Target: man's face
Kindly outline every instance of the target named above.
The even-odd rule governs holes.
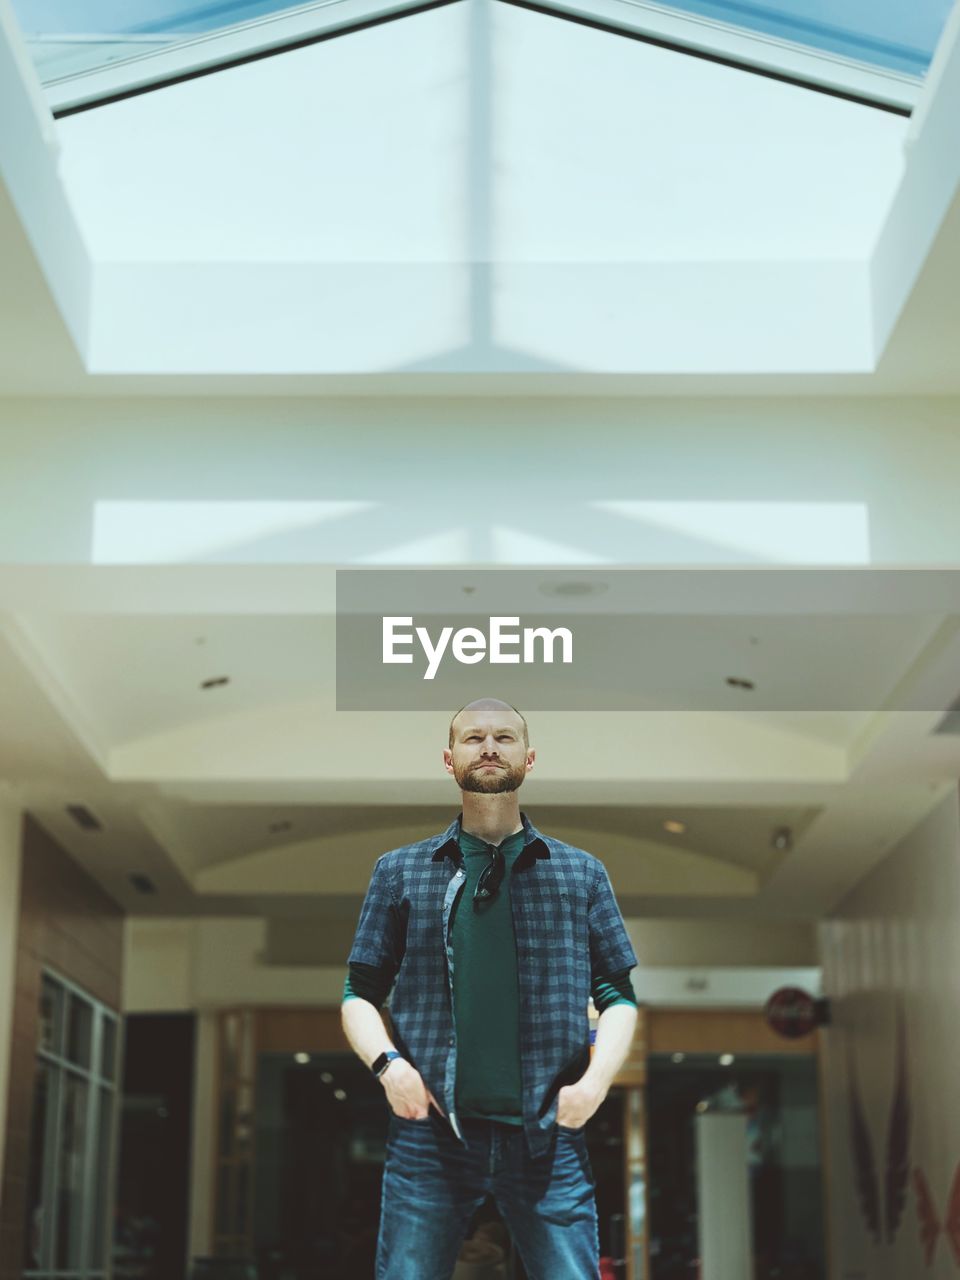
[[[535,753],[525,746],[522,725],[514,710],[495,704],[466,707],[455,720],[453,728],[453,748],[444,751],[444,763],[462,791],[486,794],[512,792],[519,788],[533,763]]]

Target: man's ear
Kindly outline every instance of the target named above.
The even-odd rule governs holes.
[[[527,754],[526,766],[528,771],[532,768],[534,763],[536,754],[535,749],[528,749]]]
[[[443,749],[442,753],[445,770],[451,774],[454,772],[453,767],[453,757],[451,749]]]

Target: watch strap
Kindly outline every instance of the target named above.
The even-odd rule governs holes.
[[[371,1070],[375,1077],[379,1078],[386,1069],[390,1062],[403,1056],[398,1050],[391,1050],[380,1054],[371,1065]]]

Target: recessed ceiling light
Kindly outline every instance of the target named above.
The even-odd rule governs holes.
[[[305,1052],[298,1052],[294,1054],[294,1061],[300,1065],[307,1065],[310,1061],[310,1055]]]
[[[608,589],[608,584],[598,579],[588,578],[576,579],[546,580],[539,585],[538,590],[544,595],[571,599],[602,594]]]
[[[753,690],[755,687],[754,681],[748,679],[730,676],[726,678],[726,684],[731,687],[747,690]]]
[[[671,1059],[673,1063],[677,1064],[685,1060],[685,1054],[682,1052],[676,1052],[672,1054]]]
[[[221,676],[210,678],[202,682],[200,688],[206,690],[227,685],[229,682],[229,676]]]
[[[792,848],[793,842],[792,831],[787,825],[774,830],[771,837],[771,845],[776,849],[783,851],[788,851]]]
[[[735,1060],[735,1058],[733,1054],[726,1053],[721,1055],[718,1060],[720,1065],[725,1066],[729,1066],[733,1064]]]
[[[102,824],[88,808],[82,804],[66,805],[66,811],[81,829],[89,831],[99,831],[103,829]]]
[[[678,820],[664,820],[663,825],[665,830],[673,834],[684,834],[686,831],[686,824]]]

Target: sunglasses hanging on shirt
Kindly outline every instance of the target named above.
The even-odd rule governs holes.
[[[478,880],[473,897],[474,904],[492,898],[499,888],[503,878],[505,865],[504,855],[498,846],[488,845],[492,855],[490,862],[485,865]]]

